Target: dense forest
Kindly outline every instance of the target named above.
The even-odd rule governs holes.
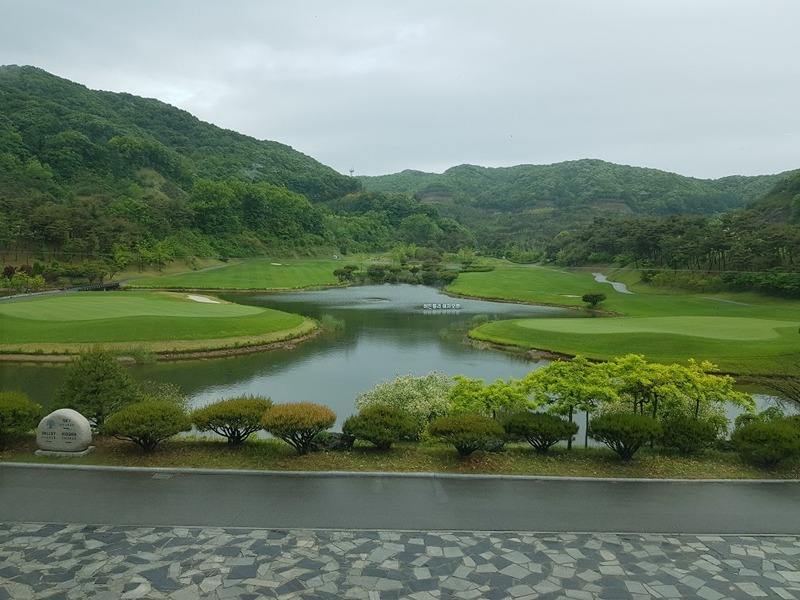
[[[701,180],[658,170],[613,164],[598,160],[585,159],[549,165],[521,165],[504,168],[490,168],[468,165],[455,166],[441,174],[406,171],[391,175],[358,178],[366,190],[408,194],[438,206],[443,214],[457,219],[473,231],[482,245],[495,251],[508,253],[508,247],[539,248],[561,232],[588,224],[596,217],[627,217],[638,215],[657,217],[681,214],[711,215],[742,208],[763,195],[780,180],[781,175],[748,177],[734,176],[713,180]]]
[[[98,280],[134,265],[160,267],[172,261],[272,254],[356,253],[402,249],[430,260],[458,250],[573,266],[609,262],[640,269],[644,279],[666,285],[758,288],[773,293],[800,295],[797,272],[800,255],[800,173],[701,180],[661,171],[588,160],[492,169],[462,164],[439,175],[410,171],[379,177],[348,177],[276,141],[262,141],[203,122],[186,112],[159,101],[121,93],[95,91],[32,67],[0,66],[0,255],[8,281],[17,273],[53,280],[61,278]]]

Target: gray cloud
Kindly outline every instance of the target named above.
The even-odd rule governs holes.
[[[465,162],[490,166],[553,162],[589,157],[668,170],[700,177],[778,172],[800,167],[800,81],[796,65],[800,44],[794,28],[800,20],[800,3],[795,0],[501,0],[373,1],[230,1],[223,4],[172,0],[114,3],[103,0],[0,0],[0,56],[3,63],[31,64],[93,88],[127,92],[162,99],[215,124],[260,138],[282,141],[344,173],[351,167],[361,174],[382,174],[410,168],[435,172]]]

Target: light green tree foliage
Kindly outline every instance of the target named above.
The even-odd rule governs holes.
[[[756,403],[751,395],[734,389],[735,381],[732,377],[725,375],[717,375],[710,372],[716,370],[716,365],[706,361],[699,363],[691,358],[687,366],[673,365],[675,381],[680,393],[678,401],[672,411],[687,414],[699,419],[708,418],[725,414],[725,404],[730,403],[750,413],[756,412]]]
[[[393,247],[390,251],[390,257],[394,263],[404,264],[409,261],[415,258],[417,250],[417,246],[414,244],[402,244],[402,243]]]
[[[37,291],[43,289],[47,283],[41,275],[31,275],[21,272],[17,272],[9,279],[0,277],[0,288],[11,290],[14,293],[28,293]]]
[[[712,422],[721,433],[727,428],[726,404],[731,403],[749,412],[755,411],[755,402],[750,394],[735,391],[733,378],[709,373],[717,368],[711,362],[690,360],[688,365],[648,363],[641,355],[630,354],[616,359],[609,364],[611,376],[622,399],[628,402],[634,413],[648,414],[652,417],[661,420],[678,416],[687,416]]]
[[[662,397],[675,395],[679,391],[673,381],[673,373],[667,366],[655,363],[648,363],[643,355],[629,354],[622,357],[618,357],[609,363],[611,376],[621,398],[629,402],[633,413],[643,414],[647,411],[653,418],[658,414],[659,402]]]
[[[460,248],[456,255],[456,259],[459,263],[465,267],[469,266],[475,263],[477,257],[475,251],[471,249],[467,248]]]
[[[454,378],[455,383],[452,388],[449,395],[449,402],[452,412],[457,414],[464,413],[482,414],[496,418],[513,413],[525,411],[533,407],[523,386],[519,381],[512,380],[508,381],[498,379],[486,386],[483,379],[471,379],[463,375],[459,375]]]
[[[569,422],[573,422],[575,412],[586,411],[587,432],[590,413],[594,412],[602,405],[613,405],[618,399],[618,394],[605,363],[593,363],[580,356],[576,356],[572,361],[554,361],[547,366],[532,372],[522,380],[527,393],[533,394],[535,406],[547,406],[547,411],[568,417]],[[568,448],[571,448],[572,439],[568,439]],[[583,443],[588,446],[588,436]]]
[[[374,405],[384,405],[399,409],[414,419],[417,427],[417,435],[421,433],[430,421],[438,417],[448,414],[450,407],[448,397],[453,384],[451,379],[445,375],[437,372],[433,372],[420,377],[409,374],[400,376],[393,380],[379,383],[372,389],[357,395],[355,399],[355,406],[359,411]]]
[[[100,428],[108,416],[125,406],[139,400],[139,394],[133,380],[127,371],[120,365],[115,357],[107,351],[99,347],[95,347],[82,353],[78,359],[68,367],[62,386],[56,391],[56,400],[60,407],[74,409],[87,418],[95,427]]]

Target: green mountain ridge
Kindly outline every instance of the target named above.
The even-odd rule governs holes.
[[[35,67],[0,66],[0,142],[5,142],[10,130],[20,133],[22,144],[28,154],[41,158],[53,150],[53,143],[60,142],[57,150],[68,148],[79,154],[87,166],[98,169],[104,166],[97,159],[111,139],[122,136],[140,137],[155,147],[145,147],[140,153],[162,154],[163,162],[172,165],[169,174],[185,180],[189,176],[217,179],[233,176],[253,182],[268,182],[302,194],[315,201],[332,199],[356,190],[358,186],[352,179],[279,142],[263,141],[201,121],[187,112],[157,100],[138,97],[131,94],[89,90],[86,86],[55,76]],[[63,178],[69,178],[66,165],[56,164],[54,168]],[[75,132],[87,138],[63,139],[65,131]],[[62,140],[49,139],[62,134]]]
[[[711,215],[744,208],[771,190],[786,174],[755,176],[730,176],[714,180],[697,179],[655,169],[614,164],[596,159],[583,159],[547,165],[523,165],[493,168],[470,165],[455,166],[439,174],[408,170],[390,175],[358,178],[365,190],[405,194],[437,205],[445,215],[455,218],[474,231],[480,240],[497,248],[511,243],[530,247],[541,245],[561,232],[587,226],[595,217],[665,216],[682,214]]]
[[[655,215],[680,214],[710,214],[744,207],[769,191],[779,180],[790,172],[771,175],[749,176],[734,175],[716,179],[698,179],[655,169],[615,164],[597,159],[582,159],[546,165],[520,165],[509,167],[484,167],[466,164],[450,168],[440,174],[409,170],[390,175],[357,177],[366,190],[412,194],[420,198],[448,199],[496,210],[512,210],[529,209],[538,205],[562,206],[585,205],[597,201],[614,201],[635,213]]]
[[[177,258],[243,256],[275,252],[316,252],[323,248],[340,253],[386,251],[400,244],[447,253],[467,248],[501,256],[512,247],[522,261],[565,247],[563,234],[589,227],[598,219],[659,219],[683,214],[709,218],[747,208],[764,221],[796,221],[800,215],[800,172],[752,177],[731,176],[709,181],[647,168],[618,165],[593,158],[546,165],[524,165],[496,168],[460,164],[440,174],[409,170],[379,177],[347,177],[280,142],[260,140],[204,122],[187,112],[160,101],[122,93],[95,91],[34,67],[0,66],[0,255],[27,253],[24,260],[53,261],[101,260],[115,268],[132,263],[161,265]]]

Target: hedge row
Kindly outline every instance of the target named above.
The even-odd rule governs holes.
[[[100,429],[101,433],[133,442],[147,452],[153,452],[161,441],[195,427],[200,431],[211,431],[227,439],[230,445],[241,445],[255,432],[263,430],[284,441],[302,455],[313,450],[321,432],[333,427],[337,416],[329,408],[311,403],[273,404],[267,397],[243,396],[219,401],[189,412],[177,403],[166,400],[148,400],[126,405],[106,418]],[[466,413],[438,416],[429,421],[421,435],[444,441],[453,446],[461,457],[478,451],[499,451],[507,440],[525,440],[540,454],[546,454],[553,445],[572,438],[577,432],[578,426],[553,414],[523,411],[499,420],[482,414]],[[630,460],[641,447],[650,443],[673,449],[682,454],[694,454],[719,441],[719,432],[712,422],[680,415],[660,422],[646,415],[625,412],[611,412],[594,417],[589,426],[589,436],[611,448],[623,460]],[[756,415],[746,415],[737,420],[731,440],[732,447],[747,461],[764,466],[773,466],[784,460],[800,456],[800,416],[787,417],[773,407]],[[415,420],[398,408],[385,405],[372,405],[345,420],[337,447],[351,449],[354,440],[362,440],[387,451],[396,442],[421,437]],[[42,417],[41,407],[19,392],[0,392],[0,443],[14,436],[27,435]]]

